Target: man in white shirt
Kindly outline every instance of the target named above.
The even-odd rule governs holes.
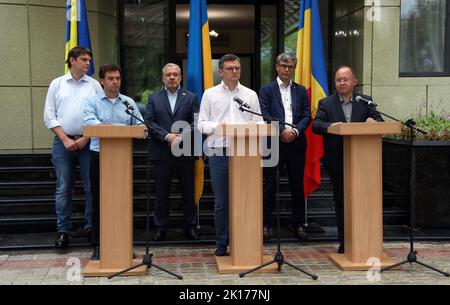
[[[200,109],[198,127],[199,131],[208,136],[206,142],[209,158],[209,164],[213,190],[215,197],[215,207],[216,247],[215,256],[226,256],[229,237],[228,186],[228,158],[225,153],[226,148],[231,144],[229,139],[216,135],[215,131],[217,127],[223,124],[243,123],[251,121],[257,122],[263,120],[259,117],[249,113],[240,111],[239,106],[233,99],[237,97],[244,101],[250,106],[250,110],[260,114],[260,108],[258,98],[256,92],[240,84],[241,68],[240,58],[235,55],[229,54],[222,57],[219,63],[219,75],[223,80],[221,84],[208,90],[204,93]],[[212,151],[217,154],[211,156]]]
[[[72,192],[74,185],[74,175],[76,164],[79,164],[85,197],[85,228],[89,239],[92,229],[92,205],[89,176],[90,160],[89,138],[83,136],[83,115],[82,104],[85,99],[98,93],[101,89],[100,84],[94,79],[86,75],[89,70],[92,54],[90,50],[80,47],[76,47],[69,51],[67,62],[70,70],[67,74],[52,81],[49,88],[45,102],[44,117],[45,126],[56,135],[53,142],[52,153],[52,161],[57,175],[55,204],[57,219],[57,238],[54,245],[58,248],[67,248],[69,241],[69,234],[72,228],[70,217],[72,209]]]

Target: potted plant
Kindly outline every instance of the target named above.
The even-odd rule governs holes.
[[[413,118],[417,123],[416,127],[424,130],[428,134],[415,133],[414,147],[416,158],[416,225],[420,228],[450,228],[450,115],[444,111],[431,111],[424,115],[420,113]],[[385,191],[391,195],[391,199],[386,202],[401,210],[409,212],[410,192],[410,129],[403,126],[401,134],[393,137],[386,137],[383,142],[383,172],[383,184]],[[407,218],[404,218],[406,224],[408,224]]]

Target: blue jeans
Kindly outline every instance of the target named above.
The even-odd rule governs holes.
[[[215,196],[215,204],[214,215],[216,231],[216,243],[217,247],[222,246],[228,246],[229,240],[229,194],[228,161],[228,157],[219,157],[215,156],[209,158],[209,165],[213,191]]]
[[[72,228],[71,218],[72,208],[72,191],[74,187],[74,175],[77,163],[78,162],[80,169],[80,173],[83,183],[85,198],[85,230],[92,230],[92,204],[89,175],[90,167],[90,155],[89,142],[83,150],[73,152],[66,150],[63,144],[58,137],[55,137],[52,150],[52,160],[56,173],[57,179],[56,184],[55,207],[57,218],[57,229],[58,233],[62,232],[69,233]]]

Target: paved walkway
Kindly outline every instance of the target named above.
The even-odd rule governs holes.
[[[84,278],[80,275],[80,271],[87,262],[90,255],[90,249],[74,250],[64,254],[58,254],[52,251],[46,251],[0,252],[0,284],[33,284],[90,285],[94,284],[109,285],[123,284],[128,285],[142,284],[148,285],[302,285],[360,284],[365,285],[419,284],[432,285],[450,285],[450,279],[435,272],[424,268],[416,264],[408,265],[401,271],[394,271],[383,273],[377,281],[369,281],[367,272],[340,272],[327,258],[327,254],[336,252],[336,244],[317,243],[304,245],[294,244],[283,245],[283,253],[288,261],[310,272],[316,273],[319,277],[319,281],[314,281],[303,274],[285,265],[281,273],[270,273],[254,274],[242,279],[237,275],[218,275],[213,253],[214,246],[195,247],[191,248],[179,246],[153,248],[154,258],[154,263],[184,276],[184,280],[180,281],[156,269],[152,268],[146,276],[134,277],[121,277],[111,280],[104,278]],[[450,273],[450,243],[440,243],[417,243],[416,248],[422,261]],[[386,243],[385,248],[388,255],[401,259],[405,258],[409,251],[408,243]],[[276,249],[276,245],[270,245],[265,248],[267,255],[273,255]],[[140,247],[135,249],[136,253],[142,254],[145,249]]]

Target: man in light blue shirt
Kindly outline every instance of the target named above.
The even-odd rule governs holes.
[[[99,74],[100,82],[104,90],[96,95],[85,100],[83,107],[84,111],[84,125],[88,126],[105,124],[106,125],[144,125],[138,119],[143,120],[136,104],[130,97],[120,94],[121,80],[121,71],[118,65],[112,64],[108,64],[100,67]],[[98,248],[99,242],[99,163],[100,142],[98,138],[92,138],[90,147],[91,153],[91,168],[90,172],[92,199],[92,214],[94,235],[93,235],[95,249],[91,259],[99,260],[99,254]],[[134,117],[127,113],[127,108],[132,110]]]
[[[44,120],[46,127],[55,134],[52,147],[52,162],[54,166],[57,179],[56,183],[55,206],[57,218],[57,237],[54,244],[59,249],[68,247],[69,241],[69,234],[72,229],[71,218],[73,185],[76,165],[79,164],[80,174],[83,184],[85,199],[85,229],[89,238],[92,234],[92,227],[91,212],[92,208],[89,175],[90,161],[89,138],[83,136],[83,101],[88,97],[95,95],[101,91],[101,86],[96,80],[86,75],[89,70],[92,52],[86,48],[76,47],[69,51],[67,62],[69,69],[68,73],[53,80],[49,87],[45,103]]]

